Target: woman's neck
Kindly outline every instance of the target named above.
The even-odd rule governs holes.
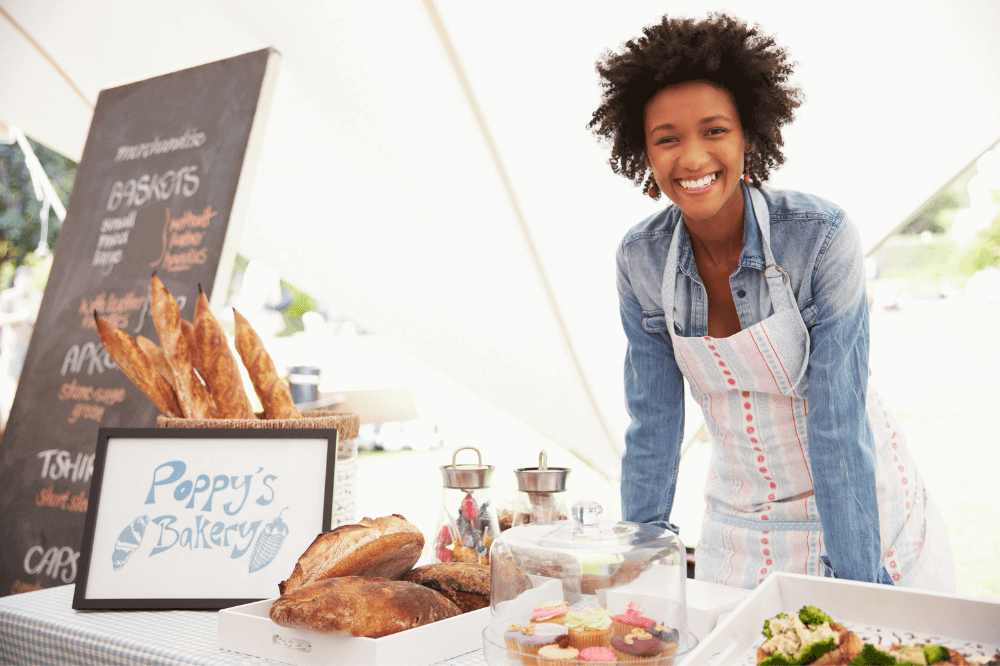
[[[685,224],[690,238],[696,261],[701,272],[703,268],[729,268],[725,273],[727,277],[736,267],[743,247],[744,233],[744,205],[742,193],[737,191],[736,195],[711,220],[699,220],[689,221],[685,216]]]

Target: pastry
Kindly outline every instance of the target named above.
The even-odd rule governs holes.
[[[519,651],[517,641],[517,639],[521,632],[521,625],[518,623],[509,623],[503,635],[504,644],[507,650],[516,653]]]
[[[589,647],[605,647],[610,648],[610,640],[612,633],[611,626],[612,622],[610,612],[602,608],[571,611],[566,615],[565,624],[569,632],[570,644],[579,650]]]
[[[372,576],[394,579],[409,571],[420,557],[424,543],[424,537],[417,527],[398,514],[374,519],[364,518],[357,524],[340,526],[331,531],[319,534],[298,560],[290,577],[279,584],[279,591],[284,595],[302,586],[316,581],[343,576]]]
[[[599,663],[612,662],[616,661],[616,656],[612,649],[608,647],[589,647],[579,651],[579,661],[587,663]]]
[[[644,630],[638,628],[628,633],[619,633],[612,636],[611,641],[611,647],[618,661],[636,661],[656,658],[661,655],[663,648],[662,642]]]
[[[236,419],[252,419],[256,418],[245,390],[243,380],[237,361],[230,348],[223,329],[212,313],[206,295],[199,284],[199,294],[195,308],[192,332],[192,356],[196,369],[205,382],[214,399],[217,418]]]
[[[165,356],[174,378],[174,386],[178,400],[185,417],[205,419],[214,417],[214,405],[208,390],[202,383],[195,371],[191,358],[190,340],[181,329],[182,320],[178,303],[155,274],[151,276],[150,289],[150,312]]]
[[[110,357],[136,387],[140,389],[156,406],[165,416],[176,417],[183,417],[183,412],[173,389],[156,368],[154,363],[143,351],[135,340],[103,318],[99,317],[95,311],[94,316],[97,330],[102,343]]]
[[[569,637],[565,626],[553,623],[539,623],[537,624],[530,624],[522,628],[521,633],[517,640],[521,661],[524,666],[536,666],[538,662],[536,657],[540,648],[553,643],[561,636]]]
[[[531,622],[536,623],[549,623],[564,624],[569,608],[569,603],[565,601],[551,601],[534,607],[531,616]]]
[[[628,607],[625,613],[612,616],[612,629],[613,633],[622,633],[626,634],[635,629],[647,629],[656,624],[654,620],[642,616],[642,606],[636,602],[629,602]]]
[[[321,580],[298,588],[274,601],[269,610],[270,619],[281,626],[302,628],[323,633],[378,638],[458,615],[462,612],[444,596],[428,588],[405,581],[397,581],[380,578],[351,576]]]
[[[477,563],[448,562],[425,565],[411,570],[404,574],[401,579],[416,583],[442,593],[465,612],[487,607],[490,603],[490,571],[488,565]]]
[[[568,664],[575,664],[580,651],[571,646],[567,636],[560,636],[555,643],[543,646],[538,650],[538,660],[539,666],[565,666]]]
[[[302,417],[294,405],[289,386],[278,375],[273,362],[259,337],[244,316],[234,309],[233,312],[236,326],[235,337],[235,347],[247,371],[264,411],[265,417],[269,419],[296,419]]]

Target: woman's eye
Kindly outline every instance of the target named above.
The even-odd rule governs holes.
[[[674,137],[662,137],[656,141],[656,145],[668,143],[673,143],[678,140]]]
[[[717,135],[726,133],[730,130],[723,128],[713,128],[709,130],[709,134],[712,135]]]

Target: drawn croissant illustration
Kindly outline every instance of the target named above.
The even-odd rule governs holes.
[[[143,515],[136,518],[122,530],[116,542],[114,550],[112,554],[112,562],[114,571],[118,571],[124,567],[129,557],[140,545],[149,519],[148,515]]]

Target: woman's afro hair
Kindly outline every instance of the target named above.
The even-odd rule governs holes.
[[[644,28],[642,37],[626,42],[621,53],[605,52],[596,63],[603,90],[602,102],[587,127],[611,145],[610,164],[614,172],[627,177],[647,193],[653,183],[652,174],[645,161],[644,113],[647,102],[659,91],[668,86],[694,80],[709,81],[727,90],[733,96],[746,140],[754,147],[746,158],[751,182],[758,187],[769,178],[771,169],[783,165],[781,127],[791,121],[802,99],[801,91],[787,83],[794,64],[788,61],[786,51],[758,29],[728,15],[711,13],[703,20],[664,17],[659,24]]]

